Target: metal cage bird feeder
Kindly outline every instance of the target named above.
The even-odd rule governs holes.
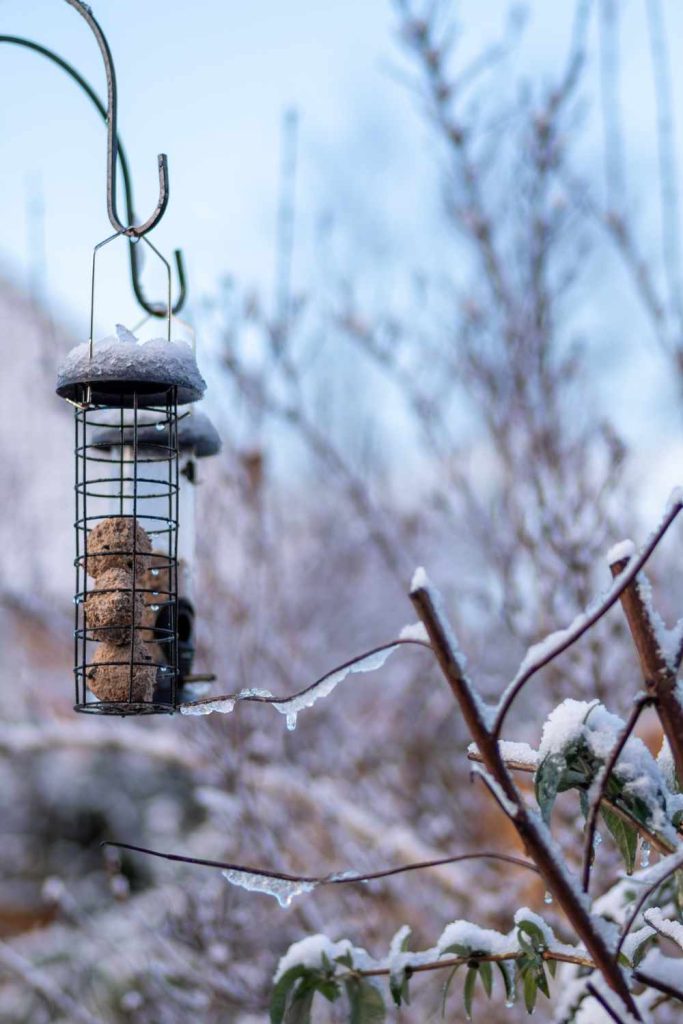
[[[171,340],[171,304],[168,300],[167,337],[141,343],[123,327],[117,327],[117,336],[93,342],[96,255],[101,247],[124,233],[118,232],[95,247],[92,272],[90,341],[71,350],[58,371],[57,393],[75,405],[76,584],[74,645],[75,710],[90,713],[127,715],[174,712],[178,702],[179,660],[179,530],[180,462],[179,423],[188,413],[184,408],[204,395],[205,386],[190,345]],[[170,265],[151,243],[141,236],[167,267],[170,297]]]

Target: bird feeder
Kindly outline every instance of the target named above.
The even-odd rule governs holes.
[[[93,300],[89,341],[71,350],[58,371],[57,392],[75,407],[76,582],[74,643],[75,711],[91,713],[126,715],[174,712],[180,675],[179,642],[179,578],[180,468],[179,411],[201,398],[206,388],[189,344],[171,340],[170,302],[166,337],[140,343],[129,331],[118,325],[115,336],[93,342]],[[92,295],[94,300],[95,263],[93,259]],[[119,232],[95,249],[119,236]]]
[[[186,695],[185,686],[200,678],[192,674],[195,651],[195,503],[198,478],[197,460],[218,454],[222,441],[208,415],[191,406],[179,414],[177,440],[179,469],[178,478],[178,507],[182,529],[178,534],[178,599],[177,603],[178,671],[175,702],[182,702]],[[166,461],[158,455],[172,446],[170,434],[165,425],[150,421],[147,413],[139,425],[137,436],[138,453],[147,460],[146,474],[157,481],[154,486],[158,494],[162,492]],[[100,452],[108,454],[115,464],[130,457],[133,437],[129,429],[122,431],[114,423],[103,427],[94,434],[93,440]],[[162,637],[169,626],[169,605],[156,602],[155,630]],[[170,681],[165,673],[157,682],[154,697],[156,702],[171,703]],[[164,518],[163,497],[157,497],[159,516]],[[159,650],[165,661],[170,653],[167,646],[162,645]]]

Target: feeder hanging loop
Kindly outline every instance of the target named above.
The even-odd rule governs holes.
[[[168,204],[169,194],[169,184],[167,158],[165,154],[158,154],[159,198],[155,211],[144,223],[137,225],[125,225],[119,218],[116,206],[116,173],[118,150],[117,121],[117,88],[114,64],[109,46],[105,37],[89,6],[79,0],[66,0],[87,22],[96,39],[102,55],[107,82],[107,208],[110,221],[116,232],[131,238],[142,237],[151,231],[161,220]]]

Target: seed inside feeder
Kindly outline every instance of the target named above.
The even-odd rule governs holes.
[[[95,639],[105,641],[117,645],[130,643],[132,626],[140,626],[143,613],[143,596],[138,590],[139,585],[136,580],[136,591],[133,605],[133,581],[132,572],[119,568],[112,568],[98,575],[96,588],[87,595],[85,607],[88,628]],[[136,612],[133,616],[133,606]]]
[[[133,645],[132,667],[130,645],[121,646],[106,642],[99,645],[94,655],[93,660],[86,673],[88,689],[102,701],[119,702],[151,702],[157,670],[146,644],[136,638]]]
[[[97,579],[104,573],[114,569],[123,569],[133,573],[133,550],[135,547],[135,571],[137,576],[146,571],[149,561],[148,555],[151,551],[151,543],[147,532],[131,517],[117,516],[102,520],[89,532],[87,540],[87,568],[89,575]]]

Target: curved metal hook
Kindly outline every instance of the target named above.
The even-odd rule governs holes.
[[[31,40],[22,37],[0,34],[0,43],[8,43],[21,46],[43,55],[66,72],[80,87],[90,99],[106,122],[108,118],[107,109],[87,80],[70,64],[51,50]],[[129,238],[129,253],[132,287],[138,304],[150,315],[159,318],[167,316],[167,307],[163,304],[152,304],[145,297],[140,280],[140,263],[138,257],[138,251],[133,238]],[[132,181],[127,157],[122,143],[117,132],[116,139],[116,148],[122,174],[127,217],[129,224],[135,222]],[[178,277],[179,291],[178,296],[172,307],[172,314],[176,315],[183,309],[187,296],[186,277],[182,250],[174,250],[174,258]]]
[[[108,136],[107,157],[107,206],[109,218],[116,231],[130,237],[142,237],[154,228],[160,221],[167,207],[169,196],[169,188],[167,158],[165,154],[158,154],[159,198],[155,211],[145,222],[139,225],[124,225],[118,216],[116,205],[116,166],[119,146],[117,132],[117,90],[115,70],[111,53],[106,39],[90,8],[80,0],[66,0],[85,20],[95,36],[103,58],[107,83],[108,108],[107,119]]]

